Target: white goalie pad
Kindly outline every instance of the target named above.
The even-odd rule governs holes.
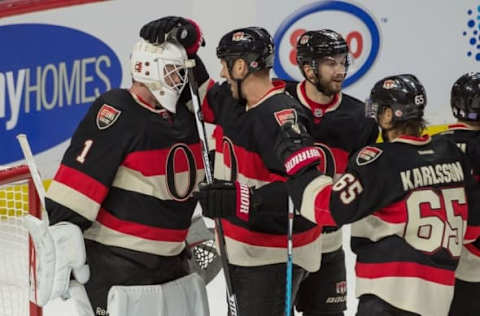
[[[205,285],[201,277],[194,273],[181,278],[161,285],[139,286],[114,286],[109,290],[107,308],[109,316],[136,316],[140,315],[147,316],[209,316],[208,300]]]
[[[73,224],[66,222],[61,222],[51,226],[47,226],[46,223],[28,214],[25,218],[24,224],[32,238],[37,256],[37,305],[43,306],[50,301],[58,297],[66,299],[70,297],[69,288],[71,274],[82,284],[87,282],[90,274],[86,261],[86,252],[82,233],[79,227]]]

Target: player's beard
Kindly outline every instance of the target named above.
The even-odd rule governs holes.
[[[332,96],[340,92],[342,88],[342,84],[345,78],[342,74],[341,76],[337,76],[329,80],[326,80],[320,77],[319,79],[319,83],[320,85],[323,89],[323,93],[327,96]]]

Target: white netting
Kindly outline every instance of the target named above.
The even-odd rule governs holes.
[[[30,263],[30,246],[28,233],[22,225],[23,218],[29,211],[29,193],[26,181],[17,182],[0,185],[0,316],[23,316],[30,315],[30,305],[29,301],[30,293]]]

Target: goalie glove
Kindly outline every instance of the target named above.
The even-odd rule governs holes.
[[[86,252],[82,233],[79,227],[69,222],[61,222],[52,226],[47,226],[46,223],[32,216],[28,215],[25,220],[25,225],[32,238],[36,253],[37,261],[37,305],[44,306],[50,301],[60,296],[65,299],[71,297],[68,291],[71,273],[78,282],[83,284],[87,282],[89,278],[89,269],[86,263]]]

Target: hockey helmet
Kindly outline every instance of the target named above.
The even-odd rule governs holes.
[[[249,73],[265,69],[269,69],[273,67],[273,60],[274,46],[272,38],[268,32],[268,31],[260,27],[247,27],[245,28],[237,29],[227,33],[222,37],[217,47],[216,51],[218,59],[224,59],[227,63],[229,70],[231,70],[234,61],[240,58],[245,60],[248,65]]]
[[[480,121],[480,73],[471,72],[463,75],[453,85],[451,92],[451,104],[453,115],[458,119],[468,121]]]
[[[379,113],[383,107],[388,107],[392,109],[393,115],[392,122],[404,121],[414,119],[422,119],[424,114],[424,109],[427,102],[425,90],[423,86],[417,78],[411,74],[401,74],[387,77],[377,82],[372,89],[369,98],[366,103],[366,115],[377,119]]]
[[[306,64],[313,64],[318,60],[325,57],[329,57],[341,54],[348,54],[348,46],[344,38],[338,33],[329,29],[324,29],[320,30],[316,30],[308,31],[299,37],[297,44],[297,62],[300,67]]]
[[[135,44],[132,53],[130,62],[132,78],[136,81],[145,84],[161,105],[163,107],[172,113],[176,113],[176,104],[188,80],[185,64],[187,57],[185,49],[179,44],[168,41],[158,45],[154,45],[142,39]]]

